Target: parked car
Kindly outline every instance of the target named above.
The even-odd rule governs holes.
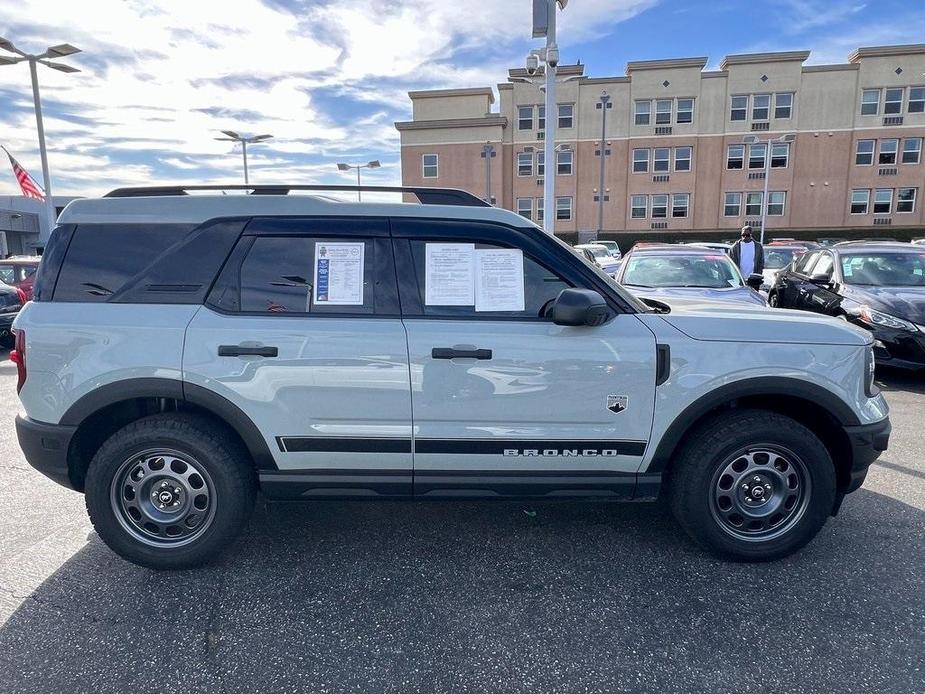
[[[683,245],[667,245],[633,248],[625,257],[616,278],[619,283],[641,298],[660,300],[675,298],[700,299],[766,306],[766,302],[753,287],[746,284],[736,265],[725,255],[709,249]],[[752,285],[760,285],[761,275],[753,275]]]
[[[807,252],[807,249],[800,245],[788,245],[781,244],[765,246],[764,251],[764,260],[763,281],[760,290],[767,294],[775,282],[778,274]]]
[[[723,253],[728,254],[733,244],[729,244],[722,242],[685,242],[683,245],[709,249],[714,251],[718,251]]]
[[[91,520],[101,540],[127,560],[158,569],[196,566],[217,556],[244,528],[258,490],[268,499],[559,499],[654,500],[662,493],[685,531],[719,556],[755,561],[784,557],[806,545],[864,479],[869,466],[889,444],[888,405],[873,383],[872,337],[852,326],[806,314],[742,308],[731,302],[654,311],[537,225],[459,190],[412,188],[422,204],[347,203],[313,195],[286,195],[288,187],[273,184],[252,195],[188,194],[185,187],[128,189],[67,205],[50,237],[33,297],[15,319],[17,384],[22,409],[16,420],[18,439],[29,463],[57,482],[83,493]]]
[[[25,296],[22,290],[0,282],[0,347],[7,348],[13,345],[12,323],[25,301]]]
[[[810,311],[840,318],[869,330],[875,338],[875,355],[879,363],[910,369],[925,369],[925,252],[910,244],[877,242],[853,242],[839,244],[828,249],[807,253],[779,275],[769,295],[769,302],[772,306]]]
[[[920,238],[916,239],[914,239],[910,242],[915,245],[925,245],[925,238]]]
[[[807,250],[812,250],[822,248],[821,244],[813,241],[790,239],[774,239],[767,243],[765,247],[786,246],[797,246]]]
[[[614,258],[606,246],[595,243],[579,244],[575,246],[576,249],[589,251],[593,256],[594,261],[604,272],[613,277],[619,268],[620,264],[619,260]]]
[[[14,256],[9,258],[0,259],[0,282],[21,289],[24,293],[27,301],[32,299],[34,281],[41,257],[35,256]]]
[[[821,237],[816,240],[823,247],[828,247],[840,243],[848,241],[847,237]]]
[[[616,241],[608,240],[597,240],[592,243],[597,245],[601,245],[605,247],[613,258],[619,261],[622,257],[622,253]]]

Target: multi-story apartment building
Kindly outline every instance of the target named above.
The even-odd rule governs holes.
[[[557,159],[549,168],[556,176],[556,232],[568,235],[598,231],[601,159],[604,155],[603,231],[675,235],[682,232],[732,232],[747,222],[757,225],[765,207],[769,235],[911,236],[920,233],[925,219],[922,202],[925,174],[922,149],[925,136],[925,44],[858,48],[844,64],[805,65],[809,51],[728,55],[717,70],[706,70],[706,57],[629,62],[622,77],[588,77],[582,65],[560,65],[556,114],[545,114],[541,74],[531,78],[525,69],[510,69],[508,81],[498,85],[499,109],[491,87],[410,92],[414,120],[399,123],[403,184],[460,187],[537,221],[543,218],[542,181],[547,172],[543,152],[546,117],[556,118]],[[764,200],[766,157],[770,157],[768,195]],[[748,140],[786,139],[790,142],[748,144]]]

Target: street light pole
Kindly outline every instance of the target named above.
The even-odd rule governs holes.
[[[551,51],[558,53],[556,45],[556,24],[557,0],[547,0],[548,6],[545,63],[545,124],[544,159],[545,163],[544,180],[544,231],[553,236],[555,232],[556,211],[555,198],[555,177],[557,173],[557,163],[555,159],[555,142],[558,114],[556,108],[556,78],[558,59],[550,61]]]
[[[364,168],[369,168],[371,169],[378,168],[382,165],[379,160],[373,160],[363,164],[358,164],[338,163],[337,166],[338,170],[343,171],[349,171],[355,169],[357,176],[357,188],[358,202],[362,202],[361,183],[361,170]]]
[[[249,176],[247,154],[247,143],[251,144],[260,143],[272,138],[273,136],[269,134],[248,137],[241,135],[235,131],[225,130],[220,131],[227,136],[213,139],[220,141],[230,141],[240,143],[242,147],[244,174],[244,180],[245,186],[249,186]]]
[[[771,154],[773,143],[792,143],[795,139],[795,134],[789,133],[782,136],[765,140],[761,140],[756,136],[750,135],[745,137],[743,141],[747,144],[752,145],[763,144],[765,148],[764,171],[764,182],[761,212],[761,232],[759,242],[764,246],[765,238],[765,233],[767,218],[770,173],[771,169]]]
[[[605,191],[604,187],[605,179],[606,135],[606,112],[609,106],[610,96],[603,92],[599,98],[599,106],[602,111],[602,126],[600,148],[600,171],[599,194],[598,227],[598,237],[602,234],[603,230],[604,208],[604,201]]]
[[[33,56],[28,59],[30,70],[34,102],[34,107],[36,119],[44,187],[46,212],[49,224],[49,235],[56,222],[56,214],[52,194],[43,119],[41,105],[37,71],[37,61]]]

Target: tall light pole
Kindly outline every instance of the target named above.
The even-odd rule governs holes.
[[[65,73],[75,73],[81,70],[68,65],[48,60],[50,58],[62,58],[81,52],[78,48],[66,43],[47,48],[43,53],[36,55],[24,53],[5,38],[0,38],[0,50],[15,54],[16,57],[0,55],[0,66],[11,65],[25,61],[29,63],[33,94],[43,178],[46,209],[48,220],[48,235],[42,233],[40,228],[40,242],[45,243],[55,225],[57,217],[53,201],[48,163],[37,71],[37,64],[40,63],[52,69]]]
[[[481,157],[486,160],[486,195],[485,200],[490,206],[492,203],[491,166],[491,161],[496,155],[494,144],[487,142],[482,148]]]
[[[363,164],[353,165],[345,163],[338,163],[337,166],[338,170],[345,171],[356,170],[358,191],[357,189],[358,202],[362,202],[361,191],[361,170],[365,168],[373,169],[378,168],[382,165],[379,160],[374,160]]]
[[[763,246],[765,239],[765,232],[767,216],[771,155],[771,150],[774,143],[792,143],[795,139],[795,135],[791,133],[775,138],[771,138],[767,140],[762,140],[754,135],[747,135],[742,139],[745,144],[752,145],[763,144],[765,148],[764,175],[764,189],[762,201],[761,216],[761,232],[759,241]]]
[[[268,134],[246,137],[234,131],[226,130],[221,130],[227,136],[213,139],[223,141],[231,141],[240,143],[242,146],[244,173],[244,181],[245,185],[249,185],[249,178],[247,154],[247,144],[253,144],[263,142],[274,137]]]
[[[604,209],[605,187],[605,159],[607,155],[606,142],[606,111],[611,107],[610,100],[610,96],[603,91],[599,98],[598,108],[602,110],[602,124],[600,148],[600,172],[599,195],[598,224],[598,238],[602,233],[603,229]]]

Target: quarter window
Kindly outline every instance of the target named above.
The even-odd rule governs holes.
[[[635,117],[634,122],[636,126],[650,125],[651,109],[651,102],[647,100],[643,101],[635,101]]]
[[[860,165],[865,166],[874,164],[873,162],[876,140],[868,139],[863,140],[858,140],[856,144],[856,156],[855,161],[856,165]]]
[[[556,200],[556,219],[560,221],[567,221],[572,219],[572,197],[558,197]]]
[[[891,165],[896,164],[897,160],[898,143],[898,139],[885,139],[880,141],[879,164],[882,165]]]
[[[574,106],[571,104],[558,104],[558,128],[573,128],[573,120]]]
[[[778,143],[772,145],[771,152],[771,168],[787,168],[789,160],[790,144],[788,143]]]
[[[533,106],[523,106],[518,108],[518,130],[533,130],[533,116],[534,110]]]
[[[769,192],[768,196],[767,215],[772,216],[781,216],[785,213],[786,192]]]
[[[909,113],[921,113],[925,112],[925,87],[912,87],[910,90],[909,99],[907,109]]]
[[[517,213],[530,221],[532,218],[533,198],[517,198]]]
[[[766,149],[766,144],[751,144],[749,147],[749,158],[748,169],[765,169]]]
[[[742,194],[738,192],[726,192],[724,198],[724,217],[738,217],[741,213]]]
[[[635,149],[633,152],[633,173],[643,173],[648,172],[649,164],[649,149]]]
[[[534,158],[533,153],[527,152],[518,153],[518,176],[523,177],[530,177],[533,173]]]
[[[888,214],[892,212],[893,189],[877,189],[875,193],[873,212],[876,214]]]
[[[653,219],[662,218],[667,218],[668,214],[668,200],[669,196],[666,194],[656,194],[651,196],[651,216]]]
[[[916,164],[920,163],[922,144],[922,138],[908,138],[903,141],[902,162],[904,164]]]
[[[902,113],[902,108],[904,92],[905,90],[901,88],[885,89],[884,108],[884,113],[885,115]]]
[[[665,100],[656,100],[656,116],[655,123],[658,125],[667,124],[671,124],[672,108],[673,102],[669,99]]]
[[[557,175],[571,175],[573,171],[573,152],[569,150],[557,152]]]
[[[690,171],[691,169],[692,148],[688,146],[675,148],[675,154],[674,171]]]
[[[689,98],[677,99],[676,123],[681,124],[688,124],[693,122],[694,108],[694,99]]]
[[[779,93],[775,95],[775,108],[774,115],[775,119],[791,119],[793,99],[793,93]]]
[[[727,149],[727,161],[726,168],[732,170],[743,169],[744,165],[745,145],[729,145]]]
[[[756,121],[764,121],[769,120],[770,101],[771,97],[767,94],[757,94],[753,96],[752,119]]]
[[[880,91],[879,89],[866,89],[862,91],[861,114],[864,115],[876,115],[879,113]]]
[[[438,154],[424,154],[422,157],[422,174],[424,178],[438,178]]]
[[[915,211],[915,205],[917,189],[915,188],[901,188],[897,190],[897,194],[896,213],[911,213]]]
[[[746,194],[745,216],[757,216],[761,214],[763,194],[762,192],[750,192]]]
[[[850,214],[867,214],[869,210],[870,194],[870,189],[857,189],[852,191],[850,210]]]
[[[689,193],[677,193],[672,195],[672,217],[677,218],[685,218],[688,216],[689,202]]]
[[[732,96],[731,100],[730,121],[745,121],[747,118],[748,100],[748,96],[742,95],[740,96]]]
[[[653,172],[657,173],[664,172],[668,172],[670,168],[670,148],[654,148],[653,167]]]
[[[631,218],[636,219],[644,219],[647,215],[647,195],[633,195],[631,198]]]

